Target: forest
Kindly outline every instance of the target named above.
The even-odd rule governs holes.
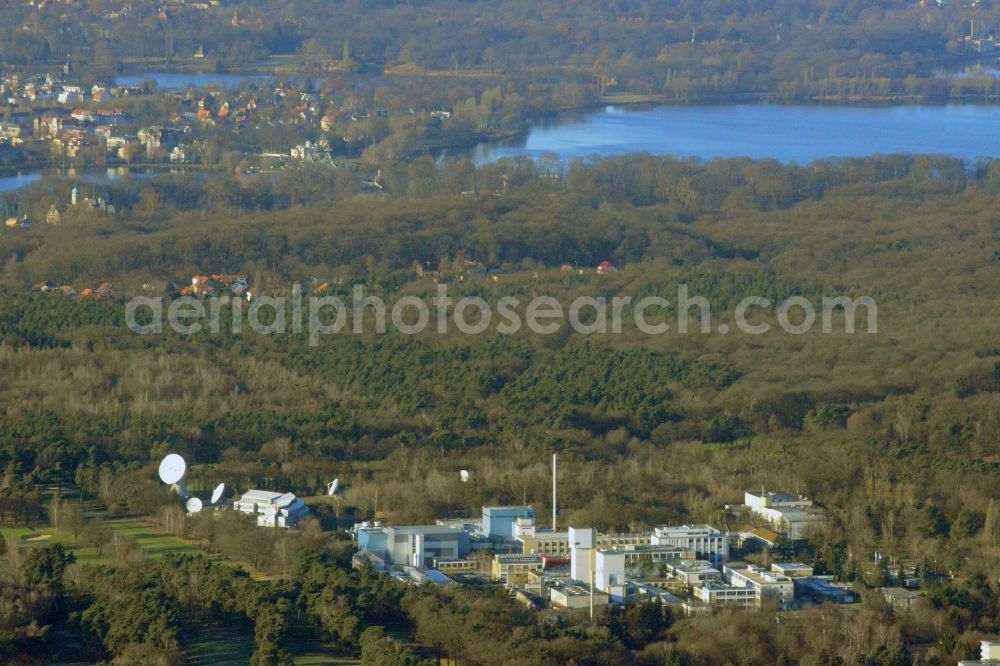
[[[1000,9],[992,2],[968,2],[765,0],[650,3],[637,0],[562,0],[541,5],[524,0],[453,2],[447,0],[344,2],[234,0],[197,8],[196,3],[97,1],[25,4],[4,8],[9,19],[0,29],[0,62],[23,67],[66,62],[97,75],[108,76],[133,63],[152,63],[223,70],[292,67],[299,73],[337,71],[418,75],[446,73],[544,85],[558,80],[568,105],[579,104],[580,90],[662,96],[673,101],[726,100],[763,94],[785,99],[895,100],[908,98],[941,101],[953,94],[992,98],[997,92],[987,76],[970,81],[955,77],[968,65],[989,64],[989,52],[965,40],[992,36],[1000,26]],[[191,61],[199,47],[206,53],[202,62]]]
[[[996,634],[1000,543],[998,347],[989,342],[997,316],[997,165],[940,158],[889,156],[792,165],[736,159],[704,162],[640,156],[573,163],[559,174],[522,159],[483,166],[422,160],[386,173],[399,184],[379,195],[319,186],[294,203],[285,198],[295,179],[270,181],[272,204],[238,204],[239,179],[201,182],[185,174],[113,182],[134,203],[120,219],[89,212],[54,225],[0,232],[3,283],[0,293],[0,525],[61,521],[88,553],[103,548],[100,571],[69,561],[72,553],[8,542],[4,574],[1,650],[43,663],[68,635],[81,655],[131,664],[153,652],[167,664],[180,659],[193,628],[180,617],[208,613],[230,628],[255,633],[254,664],[288,663],[301,631],[315,632],[368,663],[413,663],[445,656],[464,663],[945,664],[976,654],[979,639]],[[409,589],[346,567],[350,544],[340,530],[380,510],[404,525],[477,514],[482,504],[547,503],[550,453],[561,453],[563,520],[626,532],[649,525],[701,521],[737,528],[723,508],[763,484],[809,495],[821,504],[830,520],[795,556],[856,587],[865,601],[857,608],[806,610],[777,625],[767,609],[688,618],[642,604],[602,615],[596,624],[564,616],[558,621],[484,591]],[[444,283],[458,296],[502,297],[671,294],[681,282],[726,318],[742,297],[868,295],[878,302],[878,333],[808,333],[645,335],[627,323],[620,334],[582,336],[565,327],[554,335],[341,333],[311,348],[305,335],[199,334],[136,336],[123,326],[125,301],[136,295],[175,295],[193,274],[247,272],[261,294],[284,295],[296,281],[313,293],[347,295],[357,285],[381,297],[430,296]],[[241,522],[184,519],[154,472],[157,460],[174,450],[191,461],[191,489],[261,487],[314,496],[336,475],[346,488],[338,505],[317,505],[315,525],[263,539]],[[141,517],[196,543],[206,556],[239,562],[265,576],[249,576],[196,557],[163,563],[108,531],[115,517]],[[911,613],[895,613],[874,591],[889,575],[871,560],[873,551],[916,566],[928,590]],[[116,298],[99,302],[33,288],[42,281],[84,287],[111,282]],[[19,206],[43,208],[63,184],[50,179],[16,194]],[[471,195],[454,179],[462,170],[479,184]],[[125,589],[133,590],[126,613],[115,612]],[[470,470],[474,482],[458,484],[458,469]],[[826,634],[809,631],[821,613]],[[601,261],[611,261],[617,271],[597,273]],[[215,581],[190,591],[186,580]],[[93,506],[80,515],[76,494]]]

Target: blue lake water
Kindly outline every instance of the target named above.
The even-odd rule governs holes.
[[[233,89],[244,83],[262,83],[274,79],[273,76],[254,74],[194,73],[159,72],[146,72],[139,74],[116,76],[115,83],[119,85],[132,86],[138,86],[149,80],[155,81],[159,89],[186,89],[190,87],[201,88],[212,86],[224,89]]]
[[[37,181],[43,176],[40,173],[32,172],[30,173],[19,173],[14,175],[4,176],[0,176],[0,193],[13,191],[19,189]]]
[[[15,172],[4,171],[0,172],[0,194],[15,191],[40,181],[43,177],[59,178],[81,186],[92,185],[99,185],[111,182],[126,176],[134,178],[147,178],[157,175],[186,173],[183,167],[172,167],[160,169],[131,169],[126,167],[119,166],[115,167],[90,167],[63,169],[36,170]],[[72,185],[67,183],[66,188],[67,195]]]
[[[608,107],[598,111],[567,116],[531,127],[519,141],[481,144],[473,150],[473,160],[480,165],[506,157],[557,157],[563,160],[596,156],[612,156],[635,152],[707,159],[733,157],[771,158],[784,162],[808,163],[819,159],[897,153],[949,155],[963,158],[1000,157],[1000,107],[969,105],[869,107],[835,107],[749,104],[709,106],[659,106],[643,109]]]

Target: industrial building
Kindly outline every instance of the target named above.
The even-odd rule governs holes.
[[[463,530],[450,527],[428,526],[387,527],[387,544],[389,559],[392,564],[401,564],[419,567],[427,566],[435,559],[457,559],[468,555],[471,550],[469,534]]]
[[[482,531],[486,536],[513,539],[514,535],[514,527],[517,520],[522,518],[534,520],[534,509],[529,506],[497,506],[487,507],[483,506],[482,511]]]
[[[570,557],[570,539],[569,530],[553,530],[546,528],[538,528],[535,523],[534,518],[517,518],[513,526],[514,539],[520,546],[521,552],[527,554],[533,553],[545,556]],[[650,532],[629,534],[615,533],[595,533],[595,541],[596,547],[603,548],[649,545],[651,536]]]
[[[385,527],[377,523],[371,524],[363,523],[355,526],[354,533],[359,551],[371,553],[385,561],[387,565],[423,567],[430,565],[436,560],[458,560],[468,555],[471,551],[471,542],[469,533],[462,529],[450,526],[395,526]]]
[[[513,583],[519,583],[523,584],[527,582],[526,572],[538,573],[543,571],[544,563],[541,556],[533,555],[507,554],[498,554],[493,556],[491,572],[493,579]]]

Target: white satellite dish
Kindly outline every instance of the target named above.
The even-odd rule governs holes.
[[[337,494],[339,490],[339,477],[328,484],[327,488],[329,497],[330,496],[338,495]]]
[[[213,491],[210,503],[213,505],[217,504],[221,498],[223,494],[225,489],[225,483],[219,483]]]
[[[182,479],[186,471],[186,462],[179,454],[168,454],[161,462],[159,466],[159,476],[162,482],[169,485],[175,484]]]
[[[460,471],[460,474],[461,482],[464,483],[468,482],[470,475],[469,471],[464,469]]]
[[[185,506],[189,514],[197,513],[201,511],[203,507],[203,503],[198,497],[192,497],[186,501]]]

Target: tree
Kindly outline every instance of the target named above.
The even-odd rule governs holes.
[[[82,532],[82,541],[84,545],[94,548],[99,555],[101,555],[105,546],[111,541],[113,532],[106,522],[100,519],[95,519],[86,524]]]
[[[75,541],[79,542],[79,538],[86,525],[84,512],[79,504],[64,501],[62,504],[62,529],[66,530],[72,533]]]
[[[366,629],[362,634],[360,639],[361,649],[361,661],[364,666],[413,666],[419,663],[419,658],[408,648],[393,638],[386,636],[383,627],[374,626]]]
[[[22,573],[27,584],[49,587],[61,594],[63,584],[63,579],[66,567],[75,561],[75,557],[70,553],[66,551],[62,544],[47,544],[31,549],[26,555],[22,564]]]

